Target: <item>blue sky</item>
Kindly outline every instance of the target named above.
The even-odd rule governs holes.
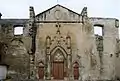
[[[2,18],[29,18],[29,6],[34,6],[34,7],[36,14],[37,14],[57,4],[63,5],[64,6],[78,13],[81,13],[81,11],[83,8],[84,7],[88,7],[88,16],[91,17],[105,17],[116,18],[120,20],[120,0],[58,0],[58,3],[57,0],[0,0],[0,11],[2,14],[3,15]]]

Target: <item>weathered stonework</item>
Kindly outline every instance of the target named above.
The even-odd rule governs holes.
[[[46,80],[50,80],[52,81],[57,80],[72,81],[77,80],[81,81],[92,80],[115,80],[120,78],[118,69],[120,66],[118,63],[119,59],[119,50],[118,29],[119,25],[118,24],[119,20],[112,18],[104,18],[88,17],[87,14],[87,9],[85,6],[83,9],[81,13],[82,14],[79,14],[75,12],[60,5],[55,5],[55,6],[37,15],[35,15],[34,8],[30,6],[29,12],[30,10],[30,18],[28,19],[0,19],[0,57],[1,55],[0,62],[4,63],[9,65],[8,71],[8,75],[6,75],[11,77],[12,81],[27,80],[42,80],[40,81]],[[98,26],[102,27],[103,31],[103,35],[102,36],[96,35],[94,35],[94,26]],[[23,34],[19,35],[14,35],[14,28],[17,26],[23,26]]]

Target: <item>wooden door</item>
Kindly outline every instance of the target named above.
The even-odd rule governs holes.
[[[43,79],[44,77],[44,67],[39,67],[38,71],[39,79]]]
[[[58,64],[59,70],[58,68],[59,74],[59,79],[64,79],[64,63],[63,62],[59,62],[59,66]]]
[[[53,75],[54,79],[64,79],[64,63],[62,62],[54,62],[53,65]]]
[[[58,68],[58,63],[54,62],[53,64],[53,68],[52,72],[53,70],[53,75],[54,79],[57,79],[59,75]]]
[[[75,62],[74,67],[74,79],[77,80],[79,79],[79,66],[77,62]]]

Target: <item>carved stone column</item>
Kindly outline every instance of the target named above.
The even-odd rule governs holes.
[[[69,54],[67,58],[68,68],[68,75],[69,81],[72,80],[73,76],[72,67],[72,56]]]
[[[47,55],[46,58],[46,79],[49,80],[51,79],[51,64],[50,59],[50,55]]]
[[[30,57],[30,74],[29,78],[31,79],[35,79],[35,75],[34,62],[34,56],[32,55],[30,55],[29,59]]]
[[[35,52],[35,32],[32,32],[35,30],[33,30],[35,27],[35,22],[34,24],[35,20],[35,14],[34,9],[31,5],[29,8],[29,35],[32,39],[32,43],[31,41],[32,44],[30,54],[29,56],[30,60],[30,74],[29,78],[31,79],[35,79],[35,74],[36,76],[35,71],[35,67],[34,63],[35,55],[34,56]]]
[[[68,35],[66,38],[67,42],[67,46],[68,54],[67,58],[68,68],[68,75],[69,81],[71,81],[73,77],[72,66],[72,58],[71,45],[71,37]]]
[[[50,45],[51,39],[48,35],[46,38],[46,63],[45,72],[46,70],[45,74],[45,78],[46,80],[50,80],[51,78],[51,65],[50,52]]]
[[[99,54],[100,60],[100,74],[102,77],[103,69],[103,37],[102,36],[96,35],[96,40],[97,44],[96,42],[97,48],[97,50]]]

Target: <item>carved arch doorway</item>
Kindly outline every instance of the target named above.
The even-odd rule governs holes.
[[[64,57],[63,52],[59,49],[57,49],[54,53],[52,60],[53,60],[52,63],[52,73],[53,79],[61,80],[64,79]]]

